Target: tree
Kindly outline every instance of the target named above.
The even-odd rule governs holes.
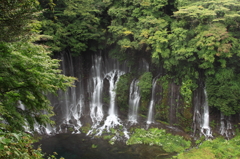
[[[43,30],[43,34],[51,36],[53,38],[48,38],[46,43],[54,52],[67,51],[71,52],[73,54],[77,55],[89,49],[95,51],[100,45],[96,45],[104,39],[103,32],[104,34],[104,30],[102,30],[100,24],[99,17],[95,16],[101,11],[95,7],[98,5],[92,0],[60,0],[58,1],[54,1],[55,5],[53,9],[44,3],[44,1],[40,1],[43,8],[48,8],[44,11]]]
[[[35,20],[39,12],[38,4],[38,0],[31,0],[11,1],[5,0],[0,2],[0,12],[1,10],[0,18],[0,28],[1,32],[0,37],[0,41],[11,42],[17,41],[19,40],[28,39],[31,34],[32,25],[36,25],[33,22],[34,18]]]
[[[31,145],[34,141],[32,137],[24,132],[26,127],[30,128],[32,130],[35,123],[43,124],[42,125],[53,122],[49,119],[53,114],[51,105],[47,98],[48,93],[55,93],[60,89],[65,89],[73,84],[75,78],[64,76],[59,69],[59,60],[51,59],[50,52],[47,51],[45,46],[34,44],[34,39],[38,39],[39,26],[40,22],[36,20],[39,10],[37,0],[32,0],[10,1],[0,1],[0,28],[1,32],[0,37],[0,116],[0,158],[42,158],[43,156],[40,150],[34,150]]]
[[[34,44],[32,40],[37,38],[37,30],[31,23],[39,22],[35,19],[38,9],[38,1],[34,0],[28,1],[24,0],[22,1],[5,1],[0,3],[1,5],[0,9],[1,11],[0,25],[2,28],[3,33],[0,38],[0,60],[1,64],[0,69],[0,105],[6,113],[0,115],[6,123],[5,128],[12,131],[15,130],[23,130],[25,125],[33,128],[34,123],[45,124],[51,120],[49,118],[52,114],[51,107],[49,102],[46,97],[48,93],[53,93],[60,89],[65,89],[73,84],[74,78],[64,76],[58,68],[60,64],[58,60],[51,59],[50,54],[43,46]],[[20,108],[20,104],[23,104],[25,108]],[[7,37],[6,34],[10,34]]]
[[[33,44],[29,42],[17,42],[13,43],[1,43],[0,46],[1,63],[0,70],[0,87],[1,85],[0,94],[0,100],[1,104],[8,113],[8,116],[3,116],[12,128],[17,130],[21,130],[25,124],[25,120],[32,129],[35,122],[42,124],[50,121],[49,117],[52,113],[50,104],[46,96],[49,93],[54,93],[59,89],[63,89],[71,85],[73,78],[67,77],[61,74],[61,71],[57,69],[59,68],[58,60],[53,60],[42,46],[38,46]],[[25,107],[24,109],[19,108],[21,102]]]
[[[108,10],[108,14],[111,18],[111,23],[108,27],[108,31],[110,35],[107,42],[110,45],[115,47],[115,49],[112,49],[112,54],[115,56],[124,60],[130,57],[134,57],[135,53],[139,54],[140,51],[144,51],[146,55],[146,53],[152,53],[154,58],[156,56],[156,52],[162,49],[163,45],[155,43],[158,41],[164,42],[166,39],[167,30],[170,20],[169,15],[165,13],[165,9],[168,4],[168,0],[159,0],[153,1],[149,0],[137,1],[120,1],[112,2]]]
[[[174,71],[178,77],[184,80],[187,76],[192,80],[196,80],[200,78],[204,81],[208,92],[209,105],[216,107],[226,115],[234,114],[239,111],[238,102],[239,104],[238,91],[239,85],[238,80],[239,69],[238,65],[239,53],[239,37],[240,33],[238,28],[240,20],[239,14],[236,14],[240,6],[239,1],[235,0],[218,0],[214,1],[183,1],[186,3],[180,3],[179,10],[174,13],[175,20],[171,24],[171,34],[168,35],[168,42],[170,50],[167,54],[163,51],[158,54],[164,59],[164,67],[170,71]]]

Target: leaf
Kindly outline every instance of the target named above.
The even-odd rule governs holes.
[[[8,155],[11,155],[11,152],[10,151],[6,151],[7,156]]]
[[[13,136],[18,140],[19,140],[19,134],[13,133],[10,134]]]
[[[1,144],[0,142],[0,150],[3,150],[4,148],[4,144]]]

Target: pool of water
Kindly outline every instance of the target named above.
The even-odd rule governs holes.
[[[170,154],[163,151],[160,147],[156,146],[142,145],[132,145],[128,146],[123,142],[117,142],[113,145],[109,144],[108,140],[93,138],[89,137],[84,134],[60,134],[53,136],[42,139],[41,141],[35,144],[35,146],[41,145],[43,151],[46,155],[53,154],[54,151],[59,155],[55,156],[58,158],[63,157],[66,159],[160,159],[169,158],[175,154]]]

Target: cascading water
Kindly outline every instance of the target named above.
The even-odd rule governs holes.
[[[140,98],[141,98],[140,94],[140,90],[138,85],[139,81],[136,79],[134,79],[131,84],[130,86],[129,103],[129,110],[128,121],[133,124],[136,124],[137,123],[138,113],[138,109],[140,102]]]
[[[42,126],[41,124],[41,126],[37,123],[35,123],[34,126],[34,131],[40,134],[53,135],[56,131],[56,129],[49,124],[46,124],[46,126]]]
[[[212,137],[211,128],[210,130],[209,121],[209,108],[208,103],[207,92],[205,88],[204,87],[204,91],[205,101],[203,107],[202,123],[201,129],[201,133],[207,137],[208,139],[208,137]]]
[[[115,93],[116,85],[121,75],[125,74],[126,73],[121,71],[115,70],[114,70],[106,75],[106,79],[108,79],[110,87],[109,86],[110,102],[109,115],[115,115],[115,116],[117,115],[115,103],[116,91]]]
[[[154,123],[154,112],[153,108],[154,110],[155,100],[155,93],[157,81],[157,79],[159,78],[155,77],[152,82],[152,93],[151,100],[149,106],[148,114],[147,123],[148,124]]]
[[[116,92],[115,92],[117,84],[118,81],[121,76],[127,72],[127,68],[125,64],[121,65],[116,60],[110,59],[105,59],[105,61],[104,62],[100,56],[96,56],[95,58],[94,56],[95,61],[92,67],[92,73],[93,87],[92,92],[93,90],[92,97],[91,95],[92,100],[90,104],[90,114],[93,123],[92,130],[91,130],[87,133],[90,134],[93,132],[93,129],[97,129],[97,134],[95,135],[101,135],[104,129],[105,129],[110,132],[110,128],[114,128],[115,126],[122,125],[120,118],[118,118],[117,110],[115,100],[116,96]],[[102,126],[100,126],[100,123],[103,119],[104,115],[102,105],[102,101],[103,85],[105,79],[109,82],[109,98],[110,96],[108,115]]]
[[[219,132],[220,132],[220,134],[228,138],[232,137],[234,134],[235,136],[235,132],[233,130],[232,125],[230,121],[230,117],[231,119],[230,115],[229,117],[226,117],[222,114],[224,113],[221,113],[221,117],[220,124],[221,124]]]
[[[75,132],[72,133],[80,133],[80,132],[79,128],[80,129],[82,125],[80,119],[83,114],[82,115],[82,111],[84,104],[84,97],[82,93],[80,96],[80,98],[77,104],[73,107],[72,107],[71,111],[72,115],[72,119],[71,119],[73,122],[73,124],[72,124],[74,127]]]
[[[117,110],[117,106],[115,102],[116,94],[115,90],[116,90],[117,83],[123,74],[130,72],[130,68],[126,66],[126,62],[121,65],[115,60],[101,56],[92,56],[92,65],[90,73],[84,74],[86,78],[80,77],[81,71],[90,69],[88,66],[78,69],[74,69],[73,64],[74,58],[73,60],[70,54],[65,54],[61,56],[62,60],[61,66],[64,74],[71,76],[78,76],[79,82],[76,84],[79,86],[69,88],[67,92],[59,91],[58,94],[58,98],[49,95],[50,100],[54,108],[55,113],[57,114],[54,118],[57,127],[52,127],[51,125],[43,126],[35,125],[35,130],[40,133],[49,135],[59,133],[69,132],[70,128],[75,131],[72,133],[80,133],[81,121],[84,123],[89,123],[89,118],[92,122],[92,131],[88,132],[96,132],[96,135],[101,135],[104,130],[110,131],[110,129],[119,126],[124,132],[126,137],[128,135],[123,123],[118,114]],[[193,114],[194,133],[198,133],[197,130],[208,138],[212,136],[209,124],[209,109],[207,99],[207,92],[203,87],[199,87],[197,92],[194,96],[194,116]],[[129,100],[129,104],[128,123],[133,124],[138,123],[138,111],[141,97],[137,79],[134,79],[130,85]],[[169,91],[168,105],[172,107],[169,108],[169,117],[170,123],[175,123],[177,120],[177,110],[182,108],[178,107],[180,99],[179,90],[177,84],[171,84]],[[154,107],[157,97],[155,100],[157,78],[155,77],[152,82],[152,96],[149,105],[147,120],[147,124],[154,123]],[[230,120],[222,115],[221,118],[221,124],[220,133],[228,137],[234,134]],[[146,60],[143,59],[139,60],[139,67],[136,67],[135,71],[140,74],[149,70],[149,66]],[[105,94],[109,94],[109,107],[104,99],[107,99]],[[26,108],[20,103],[18,107],[23,110]],[[76,67],[76,63],[74,63],[75,68],[80,68]],[[89,90],[85,91],[86,87]],[[89,100],[85,99],[86,96]]]
[[[40,126],[37,122],[34,126],[35,131],[36,131],[41,134],[49,134],[47,135],[58,133],[67,132],[69,127],[70,127],[74,130],[73,133],[80,133],[79,129],[82,125],[80,121],[81,116],[82,114],[82,110],[84,98],[83,92],[84,91],[80,90],[80,96],[78,100],[77,99],[76,91],[76,87],[71,87],[66,91],[59,90],[58,93],[58,97],[54,96],[51,94],[48,95],[48,98],[53,106],[56,114],[53,118],[56,124],[56,127],[53,127],[49,124],[45,126]],[[74,69],[71,54],[65,53],[66,54],[61,54],[61,67],[63,71],[63,74],[71,76],[74,76]]]
[[[149,72],[149,66],[148,62],[144,59],[141,59],[139,62],[138,72],[141,73],[145,72]]]
[[[34,126],[34,132],[35,132],[37,132],[39,134],[43,134],[52,135],[55,131],[55,129],[49,124],[44,125],[46,126],[40,125],[36,122],[35,122],[33,126]],[[26,119],[25,118],[25,122],[23,126],[24,127],[24,131],[30,133],[30,134],[33,133],[33,131],[31,130],[29,125]],[[20,101],[19,100],[18,105],[17,107],[23,111],[27,110],[26,109],[25,105]],[[44,112],[43,112],[43,113],[47,114]]]
[[[72,127],[74,129],[73,133],[80,133],[80,131],[79,130],[82,125],[80,121],[81,115],[82,115],[83,99],[83,95],[81,92],[80,95],[79,99],[77,102],[76,87],[71,87],[67,90],[69,91],[60,91],[60,97],[64,97],[63,98],[62,104],[63,102],[64,104],[62,111],[62,121],[60,125],[59,124],[59,129],[58,131],[59,133],[63,131],[66,132],[68,127]],[[63,74],[69,74],[70,76],[74,76],[74,69],[73,65],[72,58],[71,54],[66,53],[65,55],[62,55],[62,66]]]
[[[115,100],[116,94],[115,90],[116,88],[117,83],[121,75],[125,74],[125,72],[117,70],[113,70],[105,75],[105,77],[109,82],[109,90],[110,100],[110,104],[108,112],[108,115],[104,123],[104,125],[99,128],[98,131],[97,135],[101,135],[103,130],[106,129],[109,133],[110,129],[110,128],[114,128],[115,126],[122,125],[120,118],[118,118],[116,106]]]
[[[102,57],[98,56],[95,56],[93,62],[94,60],[93,65],[91,69],[92,81],[92,90],[90,106],[90,116],[92,120],[93,123],[92,128],[97,128],[97,127],[100,123],[102,120],[104,116],[102,105],[102,96],[103,82],[103,78],[104,80],[102,73],[103,72],[102,67]]]
[[[24,111],[25,109],[25,107],[21,101],[19,101],[19,103],[18,108],[19,108]]]
[[[203,135],[207,138],[212,137],[211,128],[210,130],[209,121],[209,112],[208,99],[207,95],[206,88],[200,87],[194,92],[194,100],[193,98],[194,103],[194,107],[193,122],[193,130],[194,136],[197,135],[197,130],[199,130],[200,136]]]
[[[70,91],[61,91],[62,96],[64,97],[63,102],[65,103],[65,107],[61,107],[63,108],[62,111],[64,113],[63,118],[63,122],[61,123],[68,124],[69,124],[70,116],[69,117],[70,113],[69,115],[70,104],[68,92]],[[63,55],[62,55],[61,59],[62,63],[62,66],[63,74],[66,74],[66,69],[65,64],[66,66],[66,61]],[[61,128],[60,126],[60,130],[61,132]],[[71,88],[68,89],[71,90]]]

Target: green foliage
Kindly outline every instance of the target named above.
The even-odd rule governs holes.
[[[29,31],[34,28],[31,26],[35,25],[36,21],[35,21],[40,10],[38,8],[38,1],[36,0],[31,0],[11,1],[5,0],[0,2],[0,13],[1,11],[0,18],[0,28],[1,32],[0,37],[0,42],[4,41],[7,42],[11,42],[25,39],[25,40],[29,38],[29,37],[33,32]]]
[[[219,69],[215,75],[215,76],[207,78],[206,82],[207,84],[207,88],[209,105],[212,106],[217,107],[222,112],[226,115],[229,115],[234,114],[240,111],[239,103],[240,99],[239,100],[240,91],[239,93],[240,87],[240,82],[239,84],[240,78],[239,74],[235,73],[235,69],[230,69],[224,68],[226,69]]]
[[[155,50],[159,51],[159,46],[154,45],[154,41],[157,39],[164,39],[162,35],[166,35],[166,30],[168,23],[168,15],[165,14],[163,8],[168,4],[168,0],[146,1],[126,1],[120,0],[122,1],[113,1],[112,5],[108,9],[108,14],[111,18],[111,23],[108,27],[108,32],[112,35],[108,37],[107,43],[116,47],[115,43],[119,49],[114,51],[115,56],[125,58],[131,54],[132,56],[140,50],[147,51],[147,52],[151,50],[150,45],[152,45]],[[154,54],[155,57],[159,56]]]
[[[161,103],[156,105],[156,113],[155,117],[158,119],[168,122],[169,122],[169,111],[168,98],[169,88],[169,84],[171,80],[170,76],[168,75],[166,75],[161,77],[158,79],[160,86],[161,84],[162,89],[161,94],[160,94],[162,98]]]
[[[181,87],[180,92],[184,100],[184,108],[190,107],[192,104],[193,91],[197,88],[197,84],[194,83],[193,80],[192,80],[189,78],[185,79],[187,78],[184,79],[186,80],[182,81],[182,83]],[[186,77],[188,76],[184,76]]]
[[[213,140],[207,140],[202,143],[198,148],[195,148],[187,152],[181,153],[176,157],[180,159],[186,158],[193,159],[203,158],[215,159],[238,158],[240,157],[240,143],[240,136],[236,136],[230,140],[226,140],[222,138],[217,138]]]
[[[185,158],[192,159],[215,159],[215,155],[214,154],[211,150],[210,148],[203,148],[201,149],[197,149],[191,150],[191,152],[186,154],[182,153],[181,153],[175,158],[182,159],[187,159]]]
[[[91,128],[91,126],[92,125],[88,124],[84,126],[83,125],[80,129],[82,130],[80,131],[86,134],[88,133]]]
[[[47,6],[44,13],[45,19],[42,26],[43,34],[48,35],[53,37],[44,40],[47,45],[51,47],[51,50],[59,52],[64,50],[69,51],[73,54],[77,55],[82,52],[87,50],[89,48],[95,51],[98,48],[96,44],[93,45],[88,41],[95,40],[95,43],[100,43],[104,38],[103,34],[105,31],[99,27],[100,25],[99,18],[94,15],[101,11],[96,9],[97,4],[92,0],[60,0],[55,2],[55,5],[53,9],[47,5],[43,1],[41,4],[44,9]]]
[[[109,96],[105,96],[104,98],[103,96],[103,102],[109,104],[110,102],[110,97]]]
[[[187,132],[188,133],[192,131],[192,120],[193,116],[192,111],[192,107],[185,107],[185,104],[183,109],[180,109],[180,112],[182,113],[177,113],[178,121],[179,119],[179,124],[176,126],[180,126],[184,131],[185,132]]]
[[[165,122],[168,123],[169,121],[169,105],[166,104],[167,100],[167,98],[164,98],[161,104],[157,105],[156,106],[156,113],[155,118]]]
[[[38,15],[38,1],[34,0],[8,1],[0,1],[0,9],[1,13],[0,18],[0,27],[1,31],[0,40],[0,111],[0,158],[35,158],[43,158],[40,148],[36,150],[32,148],[32,143],[36,141],[28,134],[24,133],[24,128],[31,128],[33,131],[33,125],[36,123],[43,125],[47,123],[54,123],[49,119],[53,114],[51,104],[46,97],[48,93],[55,93],[60,89],[65,89],[73,84],[75,78],[64,76],[59,69],[59,61],[51,59],[50,53],[46,51],[45,47],[36,44],[34,40],[39,39],[38,34],[41,23],[35,19]],[[24,108],[20,105],[24,104]],[[50,157],[48,158],[54,158],[54,156]]]
[[[34,142],[33,138],[29,135],[25,133],[21,132],[14,133],[8,132],[6,132],[0,129],[0,158],[8,159],[19,158],[35,159],[39,159],[43,158],[43,154],[41,154],[41,150],[40,148],[36,149],[33,149],[32,144]]]
[[[109,140],[113,138],[115,136],[111,135],[103,135],[103,139],[105,140]]]
[[[116,95],[116,102],[118,106],[121,110],[128,110],[128,102],[129,86],[131,82],[132,76],[129,74],[124,74],[126,75],[122,75],[119,80],[117,84]]]
[[[55,93],[59,89],[64,89],[69,86],[71,86],[74,78],[67,77],[61,74],[61,71],[58,69],[59,65],[59,61],[51,59],[48,52],[41,46],[33,44],[29,42],[17,42],[13,43],[0,43],[0,60],[1,64],[0,69],[0,88],[1,86],[0,95],[0,101],[5,110],[9,113],[8,116],[2,116],[12,127],[12,129],[20,130],[25,124],[26,120],[28,125],[32,128],[34,123],[37,122],[40,124],[44,124],[50,122],[49,118],[52,114],[52,108],[46,96],[49,93]],[[20,109],[19,106],[20,105],[19,100],[25,106],[25,110]]]
[[[98,146],[94,144],[93,143],[91,147],[95,149],[95,148],[99,147]]]
[[[171,134],[166,133],[166,131],[162,129],[154,128],[152,128],[148,130],[142,129],[135,129],[135,132],[131,135],[130,139],[126,142],[127,145],[138,144],[145,144],[162,146],[165,151],[168,152],[181,152],[183,151],[191,146],[191,142],[189,141],[184,140],[183,137],[179,136],[175,136]]]
[[[214,73],[214,68],[219,66],[220,67],[226,67],[226,60],[236,54],[238,46],[236,45],[238,40],[236,38],[230,31],[234,31],[234,34],[238,36],[238,32],[237,35],[234,24],[228,31],[229,26],[226,22],[229,16],[233,16],[233,12],[234,8],[230,7],[229,3],[239,3],[234,0],[228,0],[222,1],[216,0],[218,1],[208,1],[204,2],[200,1],[193,3],[189,1],[189,5],[184,6],[180,8],[178,12],[174,12],[174,16],[179,19],[172,24],[172,28],[173,32],[168,36],[173,40],[169,42],[173,50],[170,57],[178,60],[182,60],[197,64],[199,68],[206,69],[205,74],[210,75]],[[180,40],[185,38],[185,41]],[[235,19],[238,20],[231,24],[233,24],[239,20]]]
[[[217,125],[217,124],[215,120],[211,120],[213,121],[210,121],[210,127],[213,129],[215,129]]]
[[[239,7],[239,2],[235,0],[197,1],[187,1],[178,0],[178,11],[174,12],[174,17],[177,18],[171,22],[171,33],[167,35],[167,41],[166,45],[168,45],[164,51],[160,52],[164,66],[168,70],[177,78],[179,78],[182,82],[181,93],[187,107],[191,101],[191,96],[192,92],[196,87],[196,80],[200,77],[202,81],[206,79],[209,105],[217,108],[222,111],[225,115],[236,114],[239,110],[237,104],[239,101],[238,96],[238,75],[239,71],[238,66],[239,65],[237,60],[239,56],[238,49],[239,51],[239,44],[238,46],[240,32],[237,26],[240,22],[239,15],[236,14]],[[237,7],[232,7],[234,3]],[[169,47],[170,51],[166,51]],[[226,77],[228,79],[221,79]],[[231,73],[234,76],[230,76]]]
[[[152,80],[152,73],[150,72],[144,72],[146,73],[142,73],[144,74],[140,76],[138,85],[140,89],[140,93],[142,100],[147,101],[149,100],[151,96]]]

